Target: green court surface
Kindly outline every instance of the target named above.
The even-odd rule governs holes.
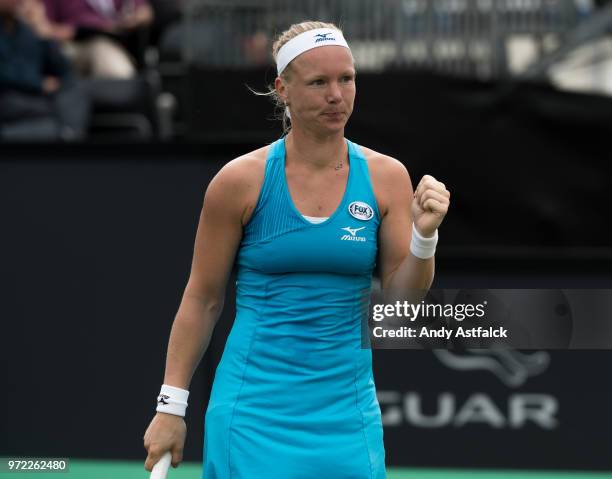
[[[612,472],[606,473],[576,472],[558,472],[554,471],[540,472],[516,471],[451,470],[429,469],[394,469],[388,468],[388,479],[520,479],[604,479],[612,479]],[[12,473],[0,473],[0,479],[10,478],[21,479],[42,479],[46,478],[69,479],[148,479],[149,473],[143,468],[144,458],[143,462],[125,461],[103,461],[71,460],[69,472],[61,473],[49,473],[45,472],[31,473],[26,472]],[[167,479],[201,479],[201,463],[183,463],[176,469],[171,469]]]

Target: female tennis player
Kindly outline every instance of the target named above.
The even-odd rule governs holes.
[[[252,478],[385,478],[382,420],[372,375],[371,350],[361,347],[362,321],[377,253],[383,290],[394,293],[431,287],[437,231],[448,209],[450,195],[443,183],[425,175],[414,192],[407,170],[399,161],[344,139],[344,128],[353,110],[356,91],[354,59],[341,31],[331,23],[303,22],[283,33],[273,47],[278,71],[274,92],[291,116],[288,134],[274,143],[225,164],[208,186],[197,233],[191,274],[170,335],[165,375],[156,415],[145,434],[147,471],[169,449],[174,467],[181,461],[186,428],[183,419],[191,377],[205,350],[223,306],[225,286],[235,260],[238,266],[236,318],[216,373],[205,421],[203,477],[207,479]]]

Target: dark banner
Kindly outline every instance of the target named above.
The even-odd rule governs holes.
[[[167,341],[189,272],[194,238],[205,187],[223,161],[211,157],[167,155],[161,163],[136,150],[91,150],[84,152],[73,151],[60,160],[42,156],[16,155],[4,156],[0,165],[0,217],[2,223],[0,241],[0,369],[5,389],[15,400],[0,413],[0,452],[4,455],[145,459],[142,437],[155,412],[156,400],[163,379]],[[212,366],[206,358],[194,378],[186,420],[189,424],[185,458],[201,460],[203,410]]]

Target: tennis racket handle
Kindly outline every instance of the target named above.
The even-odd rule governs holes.
[[[166,479],[167,475],[171,462],[172,456],[170,450],[164,454],[161,458],[154,466],[150,475],[150,479]]]

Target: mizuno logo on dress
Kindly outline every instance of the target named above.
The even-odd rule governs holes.
[[[333,37],[329,37],[329,35],[332,35],[331,31],[330,33],[320,33],[315,35],[315,39],[316,37],[315,43],[318,43],[324,41],[333,41],[337,40]]]
[[[355,228],[346,227],[341,229],[351,234],[346,234],[341,237],[342,242],[343,241],[352,241],[365,242],[366,238],[362,236],[357,236],[357,232],[361,230],[365,229],[365,227]]]

